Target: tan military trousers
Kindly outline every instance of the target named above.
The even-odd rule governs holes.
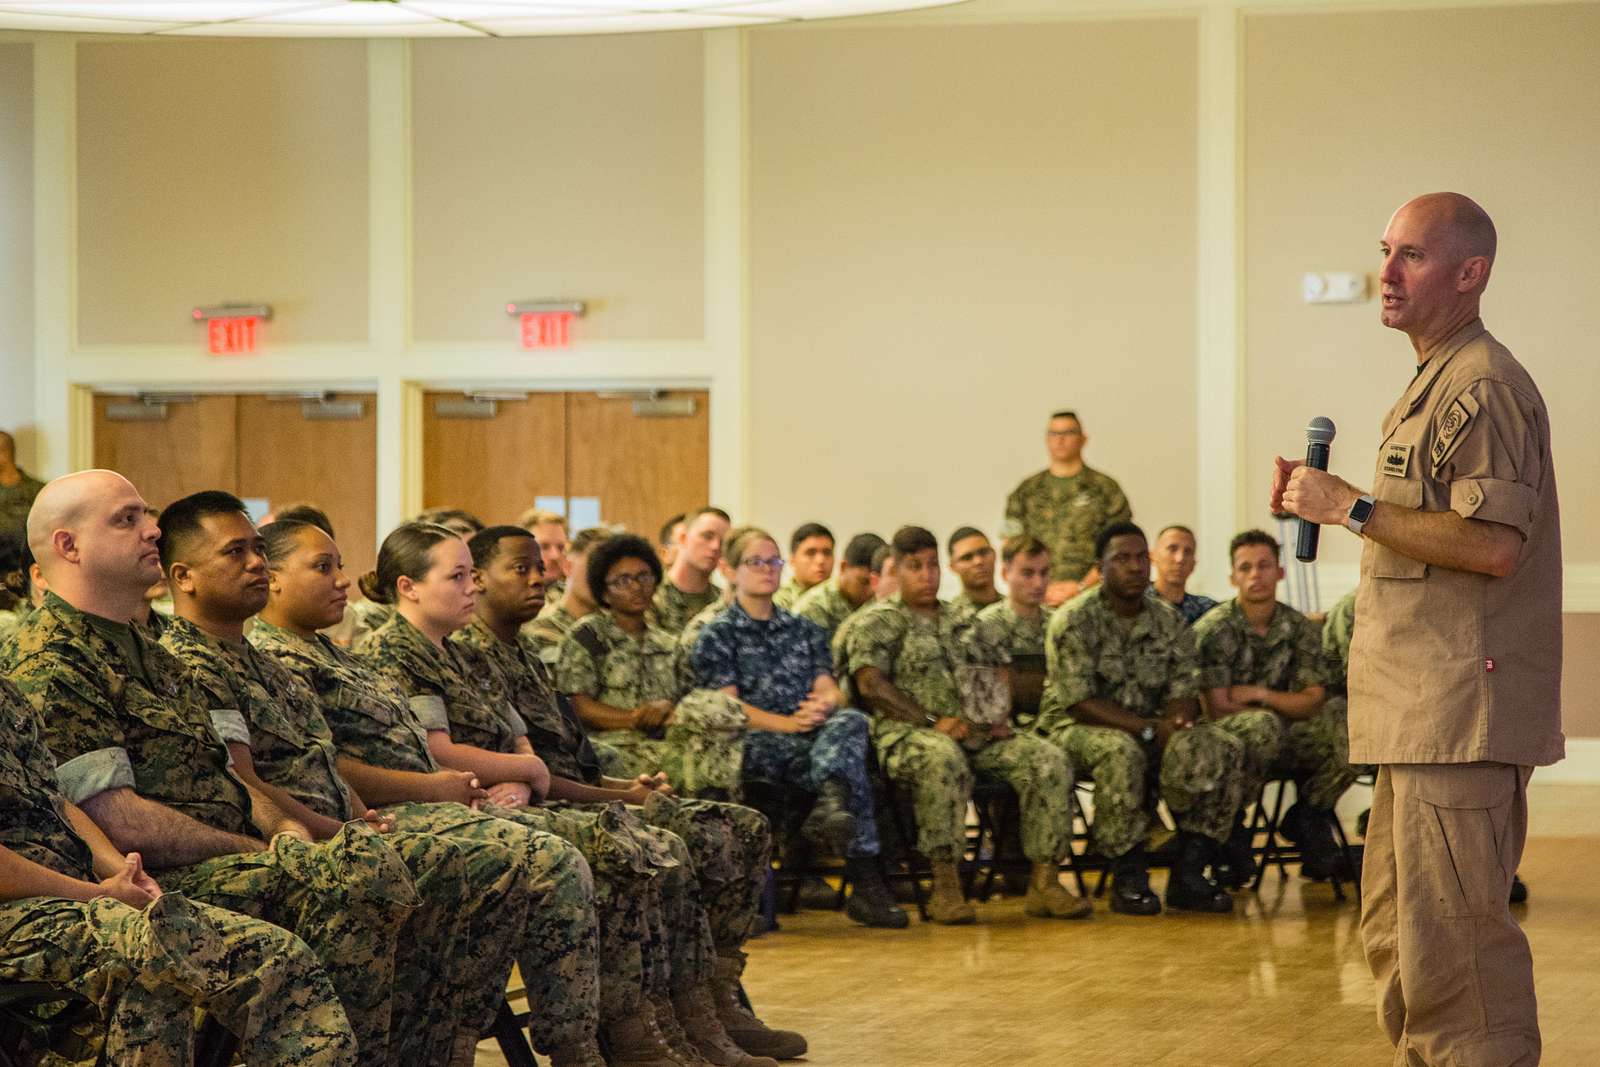
[[[1528,942],[1509,912],[1509,890],[1524,847],[1527,823],[1526,787],[1532,768],[1490,763],[1451,765],[1379,765],[1365,846],[1361,930],[1367,959],[1376,981],[1380,1024],[1396,1048],[1395,1067],[1535,1067],[1541,1048]]]

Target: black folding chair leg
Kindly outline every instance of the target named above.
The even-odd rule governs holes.
[[[503,1000],[491,1029],[491,1033],[510,1067],[540,1067],[528,1042],[523,1022],[509,1004]]]

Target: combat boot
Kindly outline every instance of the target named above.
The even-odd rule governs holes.
[[[1170,874],[1166,894],[1166,906],[1172,909],[1212,913],[1227,913],[1233,910],[1233,897],[1206,876],[1205,867],[1211,849],[1209,839],[1193,832],[1182,832],[1179,836],[1178,859]]]
[[[846,904],[846,914],[854,921],[864,926],[897,929],[908,927],[909,919],[905,911],[897,907],[880,874],[877,857],[854,857],[846,860],[847,873],[852,886],[852,892]]]
[[[1140,844],[1112,862],[1111,910],[1117,913],[1140,916],[1158,915],[1162,909],[1160,900],[1151,888],[1148,876],[1148,861],[1144,846]]]
[[[550,1052],[549,1059],[551,1067],[607,1067],[607,1063],[596,1041],[591,1038],[577,1045],[558,1048]],[[473,1058],[462,1061],[469,1066],[473,1063]],[[476,1040],[471,1047],[475,1056]]]
[[[1093,910],[1090,902],[1068,892],[1060,883],[1058,864],[1053,863],[1034,863],[1024,905],[1025,914],[1033,917],[1075,919],[1089,918]]]
[[[752,1056],[731,1039],[717,1015],[711,990],[706,986],[699,986],[674,997],[670,1007],[676,1014],[678,1024],[699,1061],[719,1067],[777,1067],[777,1060],[764,1056]]]
[[[711,994],[716,1015],[730,1038],[748,1054],[782,1060],[797,1058],[804,1055],[808,1047],[805,1038],[797,1032],[770,1028],[756,1016],[744,998],[740,984],[744,961],[741,956],[719,956],[716,961]]]
[[[455,1039],[448,1063],[450,1067],[473,1067],[476,1059],[477,1046],[479,1042],[479,1036],[468,1032],[460,1032]]]
[[[927,906],[928,917],[933,922],[947,925],[968,924],[976,921],[976,911],[965,898],[960,882],[957,866],[954,861],[937,861],[932,863],[933,887]]]
[[[656,1024],[653,1011],[647,1003],[641,1005],[639,1010],[605,1025],[609,1057],[607,1061],[613,1067],[685,1067],[674,1054]]]
[[[802,834],[806,840],[829,854],[844,857],[854,836],[855,820],[849,809],[850,794],[847,786],[837,779],[829,779],[822,784],[812,808],[801,827]]]
[[[1253,879],[1255,872],[1255,859],[1253,847],[1254,835],[1241,812],[1236,819],[1227,841],[1217,850],[1221,861],[1213,868],[1217,881],[1228,888],[1235,889],[1243,887]]]
[[[648,1007],[652,1010],[657,1027],[675,1059],[685,1067],[712,1067],[711,1061],[702,1056],[681,1023],[671,998],[663,994],[658,993],[647,996]]]

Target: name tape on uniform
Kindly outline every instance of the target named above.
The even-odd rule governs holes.
[[[1404,478],[1407,474],[1410,459],[1414,446],[1410,444],[1391,444],[1386,447],[1381,466],[1382,473],[1387,476]]]

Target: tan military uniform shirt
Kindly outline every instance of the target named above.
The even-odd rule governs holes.
[[[1526,369],[1476,320],[1434,349],[1385,421],[1372,494],[1380,502],[1423,511],[1453,510],[1466,518],[1499,523],[1516,529],[1525,540],[1514,572],[1503,579],[1428,565],[1368,539],[1364,545],[1349,674],[1350,759],[1354,763],[1458,763],[1486,761],[1528,765],[1551,764],[1563,756],[1560,710],[1562,568],[1558,508],[1546,406]]]

